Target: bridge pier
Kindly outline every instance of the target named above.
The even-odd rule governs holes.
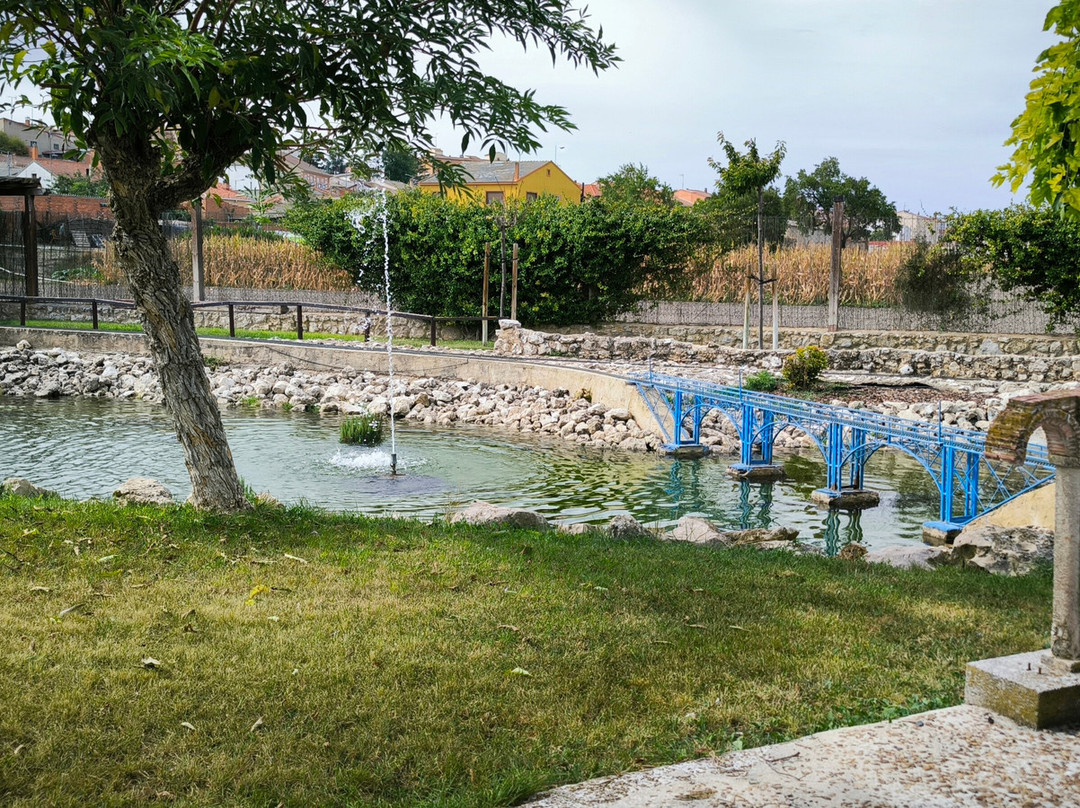
[[[875,491],[859,488],[844,487],[839,490],[825,488],[816,490],[811,493],[811,502],[833,509],[846,510],[859,510],[874,507],[880,504],[880,494]]]

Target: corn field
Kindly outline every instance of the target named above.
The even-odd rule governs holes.
[[[844,249],[842,263],[841,304],[868,307],[898,304],[895,281],[899,267],[911,249],[911,245],[895,244],[872,252],[855,247]],[[822,304],[827,302],[832,251],[827,244],[765,251],[765,277],[778,277],[777,291],[780,302],[790,305]],[[709,268],[697,269],[690,283],[690,300],[704,302],[733,302],[742,300],[748,275],[757,275],[757,248],[750,245],[720,256]],[[767,299],[771,297],[771,291],[766,291]]]
[[[347,272],[334,267],[316,251],[306,245],[285,240],[260,240],[233,234],[208,234],[204,240],[205,285],[235,288],[293,289],[323,291],[349,289],[353,281]],[[114,245],[110,242],[105,250],[95,254],[94,263],[100,283],[122,282],[122,272],[117,262]],[[169,241],[170,251],[180,267],[183,283],[190,284],[192,280],[192,242],[190,238],[176,238]]]

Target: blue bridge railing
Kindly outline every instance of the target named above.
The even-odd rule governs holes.
[[[985,433],[932,423],[920,422],[868,411],[749,391],[741,387],[719,386],[679,377],[651,373],[631,378],[657,422],[669,450],[700,445],[702,420],[714,410],[731,420],[740,441],[740,461],[733,468],[744,471],[773,464],[773,449],[777,435],[786,430],[800,432],[812,438],[827,462],[826,491],[836,495],[862,487],[865,466],[870,457],[881,448],[894,448],[915,458],[931,476],[939,492],[939,520],[928,524],[946,530],[954,529],[1024,493],[1051,481],[1055,472],[1044,446],[1030,445],[1025,465],[1014,467],[985,458]]]

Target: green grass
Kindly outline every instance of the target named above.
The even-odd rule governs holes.
[[[0,803],[5,806],[230,805],[482,806],[510,804],[549,785],[789,738],[836,725],[900,716],[911,710],[960,702],[966,661],[1047,646],[1051,593],[1049,574],[1007,580],[968,570],[904,571],[814,557],[487,529],[270,509],[229,517],[198,514],[190,509],[117,508],[111,504],[0,499]]]
[[[28,320],[26,328],[91,330],[91,323],[76,321]],[[236,329],[236,337],[254,339],[296,339],[296,330],[283,331]],[[486,345],[477,340],[442,340],[438,342],[438,347],[462,350],[492,350],[494,343],[494,334]],[[362,335],[347,335],[318,332],[305,332],[305,340],[337,340],[351,342],[363,342]],[[142,327],[137,324],[121,324],[100,322],[98,330],[113,332],[142,332]],[[395,337],[394,344],[403,347],[422,348],[430,346],[430,340]],[[197,328],[199,336],[216,337],[229,337],[228,329],[216,328]],[[19,327],[18,320],[0,320],[0,326]]]
[[[340,442],[346,444],[357,444],[371,446],[381,443],[383,438],[382,420],[370,414],[348,417],[340,423]]]

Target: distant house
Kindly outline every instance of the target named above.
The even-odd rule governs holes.
[[[36,149],[39,155],[46,158],[58,158],[75,148],[73,137],[64,133],[59,129],[48,127],[41,123],[26,119],[22,122],[6,118],[0,118],[0,129],[3,133],[20,141],[26,145],[28,151]]]
[[[901,228],[895,239],[896,241],[907,242],[919,240],[924,240],[928,243],[933,244],[937,242],[945,232],[946,223],[943,218],[935,216],[928,216],[908,211],[898,211],[897,215],[901,224]]]
[[[700,191],[689,189],[680,189],[673,192],[673,197],[675,201],[686,207],[691,207],[695,204],[711,197],[711,194],[705,191]]]
[[[93,168],[91,159],[87,157],[79,161],[40,156],[35,147],[31,147],[29,156],[8,155],[6,159],[0,157],[0,174],[11,176],[29,178],[37,175],[44,189],[52,189],[58,176],[64,176],[84,178],[91,178],[97,176],[97,171]]]
[[[464,189],[452,188],[445,191],[450,198],[468,199],[485,204],[500,204],[514,200],[527,201],[546,195],[550,195],[563,202],[579,204],[582,198],[582,188],[552,161],[510,161],[503,155],[497,155],[496,161],[491,161],[486,158],[452,158],[448,161],[459,163],[471,176]],[[418,186],[424,193],[440,193],[440,186],[437,177],[431,176],[419,181]]]

